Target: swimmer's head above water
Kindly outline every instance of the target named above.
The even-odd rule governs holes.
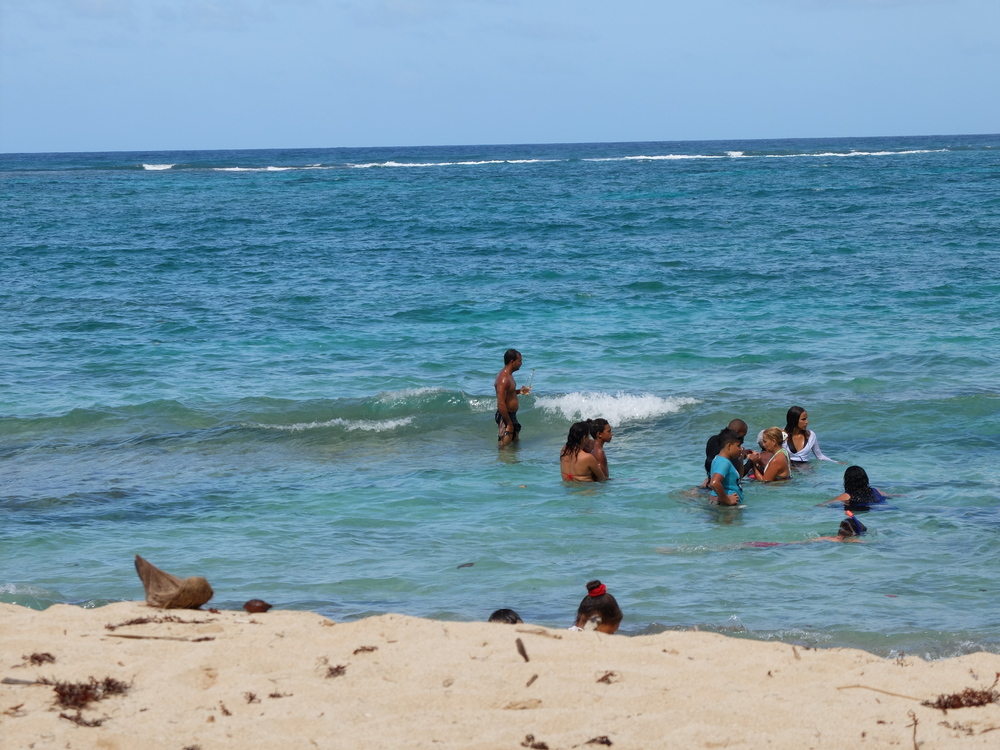
[[[863,535],[867,532],[867,528],[857,519],[851,511],[846,511],[847,518],[841,521],[837,534],[838,537],[844,539]]]
[[[614,597],[606,591],[606,587],[599,579],[586,583],[588,593],[581,602],[577,612],[576,627],[582,628],[594,618],[597,622],[597,631],[612,634],[617,631],[623,618],[623,614]]]

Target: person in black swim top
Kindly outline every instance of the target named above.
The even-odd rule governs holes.
[[[860,466],[852,465],[845,470],[844,479],[844,492],[822,505],[829,505],[840,503],[847,507],[865,507],[885,501],[886,495],[870,485],[868,476],[865,470]]]

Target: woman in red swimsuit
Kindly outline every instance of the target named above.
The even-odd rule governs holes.
[[[599,482],[607,480],[607,476],[592,454],[587,452],[585,447],[590,437],[589,432],[589,426],[587,422],[577,422],[572,425],[569,431],[567,441],[560,454],[560,462],[561,476],[564,481],[579,482]]]

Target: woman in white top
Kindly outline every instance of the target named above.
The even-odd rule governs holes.
[[[787,449],[793,463],[801,463],[809,461],[812,455],[821,460],[834,462],[835,460],[824,455],[819,446],[815,433],[808,430],[808,414],[804,408],[799,406],[793,406],[787,411],[785,428],[786,438],[782,446]]]

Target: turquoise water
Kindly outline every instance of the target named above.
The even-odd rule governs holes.
[[[175,574],[208,576],[220,607],[238,606],[250,597],[347,620],[389,611],[443,619],[482,620],[497,607],[513,607],[528,621],[568,627],[588,579],[600,577],[623,605],[626,634],[695,627],[766,639],[936,657],[1000,647],[1000,314],[1000,135],[912,138],[0,156],[2,259],[0,263],[0,600],[33,607],[142,598],[131,557],[137,553]],[[717,510],[685,491],[701,482],[704,440],[737,415],[757,430],[779,424],[793,403],[806,407],[825,454],[866,468],[875,486],[894,495],[889,508],[866,514],[868,543],[742,548],[744,541],[798,541],[835,532],[842,513],[815,505],[841,492],[843,465],[810,465],[785,486],[747,486],[744,510]],[[557,456],[571,420],[606,416],[616,429],[607,451],[614,481],[598,487],[560,483]],[[515,450],[496,451],[492,382],[508,346],[525,355],[519,385],[533,373],[534,394],[521,400],[522,441]]]

